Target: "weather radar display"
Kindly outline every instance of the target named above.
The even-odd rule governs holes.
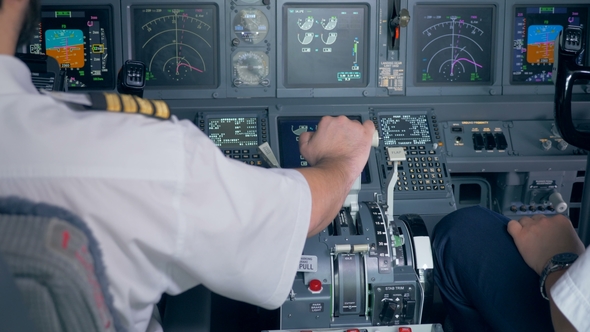
[[[546,7],[515,7],[513,34],[512,65],[512,83],[523,84],[552,84],[552,70],[554,59],[555,44],[560,32],[567,26],[577,26],[583,28],[587,20],[588,8],[584,7],[544,6]],[[585,55],[583,51],[578,58],[578,64],[582,65]]]
[[[218,52],[217,39],[217,8],[212,5],[199,5],[195,6],[162,6],[157,8],[145,6],[132,6],[134,34],[133,58],[144,62],[147,66],[146,79],[146,87],[172,88],[181,86],[196,88],[216,88],[218,84],[218,69],[217,56]]]
[[[323,5],[284,5],[283,43],[284,47],[284,82],[286,87],[324,87],[328,88],[347,87],[363,87],[367,85],[368,61],[368,9],[366,5],[345,5],[339,6]]]
[[[419,5],[415,7],[416,53],[417,57],[416,66],[416,83],[457,84],[490,84],[492,80],[492,59],[494,36],[494,6],[445,6]]]

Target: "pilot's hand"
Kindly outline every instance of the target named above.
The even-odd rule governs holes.
[[[342,167],[346,167],[346,170],[356,177],[361,173],[368,159],[372,140],[375,129],[373,122],[368,120],[363,124],[355,120],[351,120],[344,116],[335,117],[325,116],[320,121],[316,132],[306,132],[301,134],[299,140],[300,151],[303,157],[313,166],[320,166],[322,163],[335,161],[341,163]]]
[[[569,252],[580,255],[586,250],[575,231],[569,219],[559,214],[554,216],[549,217],[542,215],[535,215],[531,217],[523,217],[519,221],[511,220],[508,224],[508,232],[512,236],[519,251],[526,263],[540,275],[545,266],[553,256],[560,253]]]

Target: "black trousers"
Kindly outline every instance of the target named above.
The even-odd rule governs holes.
[[[553,331],[550,315],[549,302],[540,296],[539,276],[524,262],[507,230],[509,218],[478,206],[459,210],[448,215],[436,226],[433,235],[433,249],[435,269],[435,278],[455,331]]]

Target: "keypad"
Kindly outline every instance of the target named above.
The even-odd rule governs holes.
[[[442,191],[446,190],[444,171],[440,158],[434,150],[429,149],[425,146],[410,146],[403,149],[406,151],[406,161],[400,163],[398,167],[398,180],[395,187],[395,191]],[[386,147],[383,150],[385,160],[387,161],[387,173],[392,172],[394,163],[389,160]]]

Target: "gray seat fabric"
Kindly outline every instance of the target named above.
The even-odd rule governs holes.
[[[98,245],[85,223],[74,215],[63,209],[45,204],[38,204],[14,197],[0,198],[0,255],[6,263],[20,292],[29,316],[38,331],[126,331],[114,309]],[[0,319],[0,331],[4,329]]]

